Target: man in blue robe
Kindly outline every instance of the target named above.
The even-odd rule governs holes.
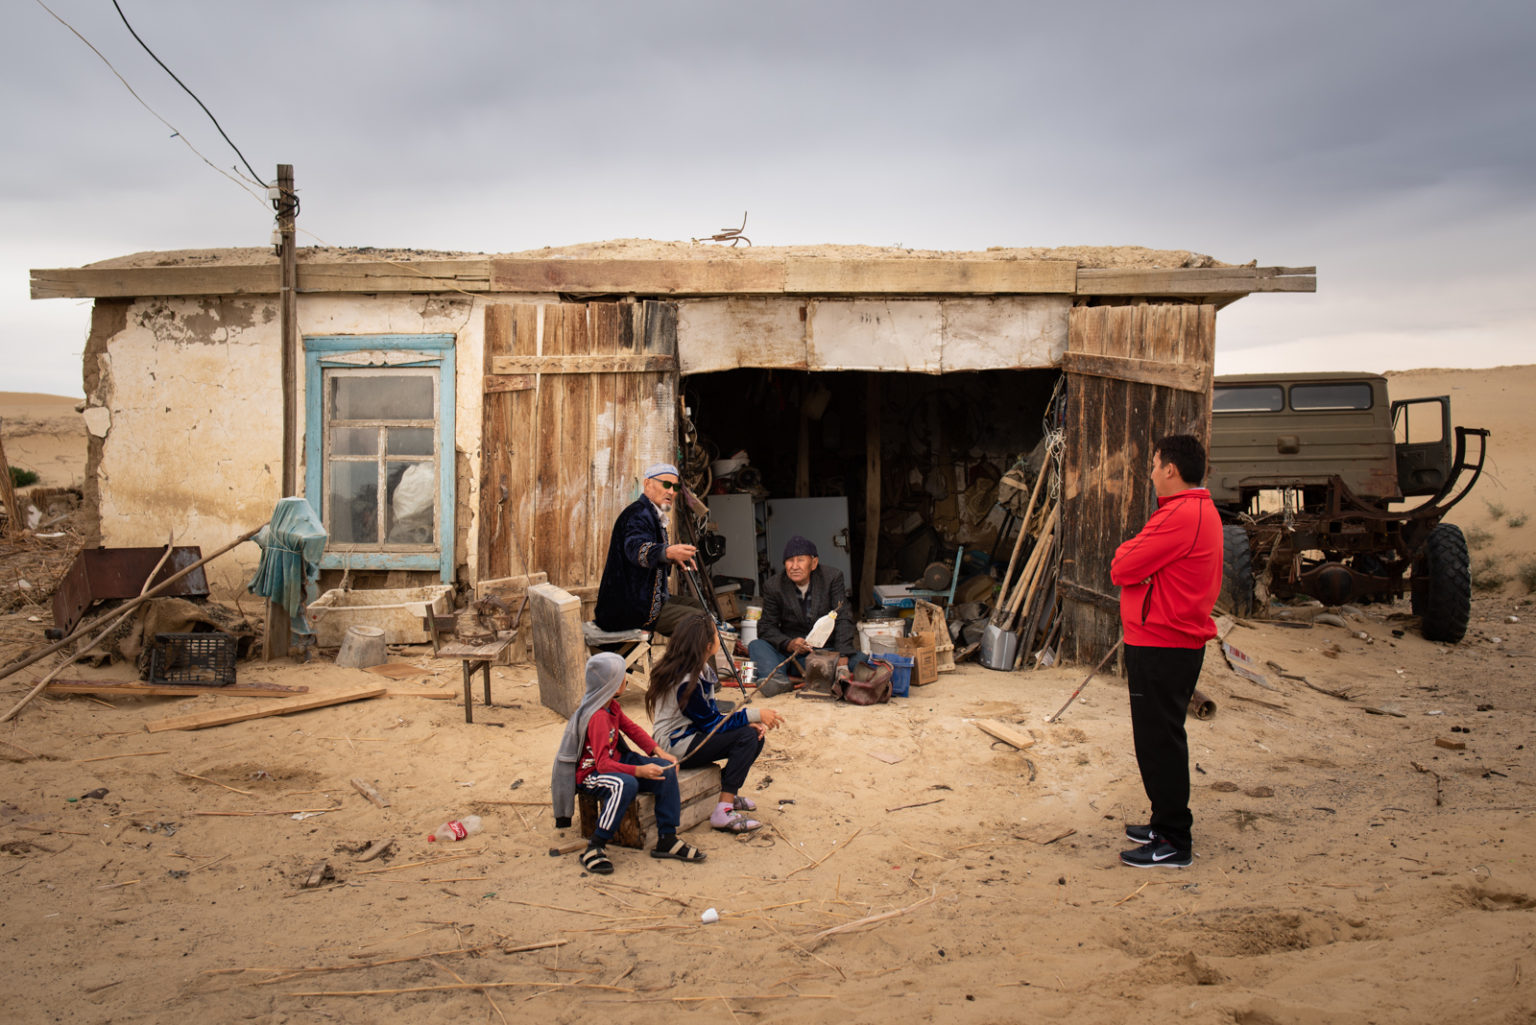
[[[625,508],[614,523],[593,617],[598,628],[611,632],[646,629],[669,635],[674,624],[689,611],[697,613],[698,608],[669,597],[668,578],[673,565],[694,569],[695,546],[669,543],[666,524],[675,499],[680,496],[681,486],[676,466],[662,462],[647,468],[640,498]]]

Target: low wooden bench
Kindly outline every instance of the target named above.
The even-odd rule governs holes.
[[[706,821],[712,813],[721,788],[721,773],[718,765],[711,764],[703,767],[682,770],[679,775],[681,806],[679,832],[690,829]],[[639,793],[631,804],[615,832],[612,842],[620,846],[635,848],[653,848],[657,840],[654,794]],[[590,838],[598,819],[598,803],[596,797],[578,792],[579,825],[582,837]]]
[[[603,631],[592,621],[583,621],[582,626],[583,639],[590,655],[602,651],[613,651],[623,656],[625,660],[626,672],[641,672],[648,676],[651,665],[652,635],[647,631],[638,629],[622,631]]]

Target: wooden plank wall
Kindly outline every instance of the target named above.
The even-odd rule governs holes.
[[[1067,372],[1067,415],[1063,521],[1065,534],[1061,585],[1067,600],[1063,654],[1079,662],[1096,663],[1119,637],[1118,590],[1110,583],[1109,568],[1116,546],[1139,530],[1156,504],[1149,478],[1152,442],[1170,433],[1192,433],[1208,441],[1215,338],[1214,305],[1147,305],[1074,307],[1069,318],[1069,347],[1062,364]]]
[[[581,598],[588,619],[601,576],[613,520],[634,496],[639,476],[647,464],[674,456],[677,380],[675,304],[664,302],[492,304],[485,309],[485,380],[478,574],[481,579],[545,572],[549,582]]]

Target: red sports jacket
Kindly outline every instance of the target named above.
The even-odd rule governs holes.
[[[1200,648],[1217,633],[1210,614],[1221,589],[1223,571],[1223,541],[1221,520],[1206,488],[1192,488],[1158,500],[1158,508],[1140,532],[1117,548],[1111,567],[1111,582],[1121,587],[1120,609],[1126,644],[1151,647]]]

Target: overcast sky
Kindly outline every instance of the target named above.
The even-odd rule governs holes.
[[[1528,364],[1536,318],[1536,12],[1529,0],[1451,5],[1442,0],[1028,4],[945,1],[474,3],[443,0],[117,0],[138,34],[207,106],[263,179],[294,163],[303,206],[299,226],[328,243],[499,252],[612,238],[689,239],[741,220],[757,245],[836,243],[943,249],[1091,244],[1190,249],[1232,262],[1318,267],[1318,293],[1250,296],[1218,315],[1218,371]],[[196,155],[127,91],[101,59],[35,0],[11,0],[0,15],[0,81],[6,159],[0,173],[0,390],[79,395],[89,301],[29,300],[28,269],[75,266],[137,251],[267,244],[272,212]],[[226,172],[241,161],[195,103],[133,40],[109,0],[47,0],[186,141]]]

